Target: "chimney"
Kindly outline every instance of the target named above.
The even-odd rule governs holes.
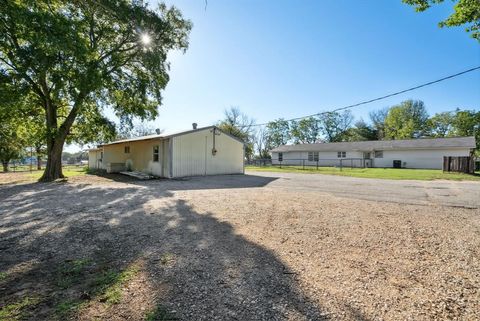
[[[197,123],[192,123],[192,126],[194,130],[197,129]]]
[[[159,135],[160,135],[161,131],[158,127],[157,129],[155,129],[156,134]]]

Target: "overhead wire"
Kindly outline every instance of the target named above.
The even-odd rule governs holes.
[[[477,66],[442,78],[432,81],[415,86],[402,90],[381,96],[376,98],[363,101],[353,104],[341,107],[335,108],[331,110],[317,113],[303,116],[289,119],[284,121],[293,121],[300,120],[306,118],[318,116],[333,113],[340,111],[349,109],[381,100],[395,96],[421,88],[428,86],[450,79],[454,78],[467,73],[475,71],[480,69],[480,66]],[[247,126],[238,126],[241,127],[249,127],[264,126],[269,124],[270,122],[255,124]]]

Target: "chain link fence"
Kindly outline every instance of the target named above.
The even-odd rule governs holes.
[[[247,160],[245,163],[246,166],[253,166],[262,167],[273,166],[281,168],[284,167],[292,167],[305,169],[312,168],[326,167],[349,168],[367,168],[372,167],[372,160],[368,158],[349,158],[327,159],[304,159],[300,158],[290,159],[284,159],[278,160],[280,159],[257,159]]]

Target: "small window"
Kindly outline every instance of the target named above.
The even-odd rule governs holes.
[[[308,152],[308,161],[318,161],[319,159],[319,153],[317,152]]]
[[[375,151],[375,158],[383,158],[383,151]]]
[[[153,147],[153,162],[159,162],[159,146],[157,145]]]
[[[278,154],[278,161],[281,161],[279,162],[283,161],[283,154],[284,153],[280,152]]]
[[[337,152],[337,157],[340,158],[345,158],[346,156],[346,152],[344,151],[341,151]]]
[[[124,148],[124,152],[127,154],[130,153],[130,146],[125,146]]]

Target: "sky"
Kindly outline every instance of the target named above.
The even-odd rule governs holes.
[[[453,13],[453,4],[449,0],[420,14],[400,0],[321,0],[278,0],[274,1],[242,0],[166,0],[167,4],[176,6],[193,23],[188,50],[184,53],[176,52],[169,53],[170,80],[163,94],[163,101],[158,118],[149,125],[167,132],[188,130],[195,121],[200,127],[213,124],[222,118],[225,109],[235,106],[259,124],[280,118],[288,119],[330,110],[380,96],[440,78],[480,65],[480,44],[461,28],[439,28],[437,23]],[[480,70],[447,81],[350,110],[357,120],[362,118],[367,121],[370,111],[397,104],[406,99],[422,99],[430,114],[457,109],[480,109]]]

